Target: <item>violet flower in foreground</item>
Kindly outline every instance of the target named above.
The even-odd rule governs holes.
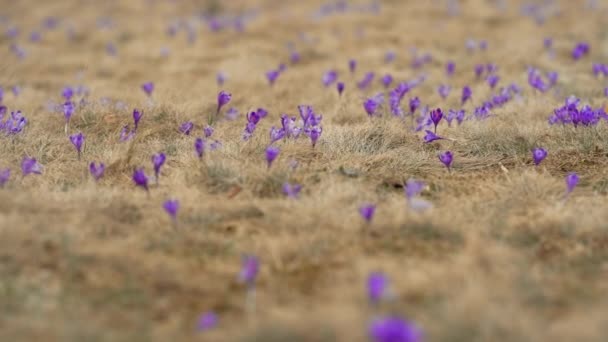
[[[161,167],[163,166],[166,160],[166,156],[165,154],[161,152],[162,153],[155,154],[152,156],[152,160],[155,173],[156,182],[158,183],[160,172]]]
[[[376,209],[376,205],[369,203],[363,205],[359,208],[359,212],[363,219],[369,224],[373,218]]]
[[[62,96],[66,101],[66,102],[71,100],[72,96],[74,95],[74,91],[72,87],[66,86],[62,91]]]
[[[438,157],[441,162],[445,165],[449,172],[450,172],[451,165],[453,160],[453,155],[451,151],[446,151],[441,153],[440,153]]]
[[[136,186],[142,187],[143,188],[148,192],[149,192],[148,183],[148,178],[145,174],[145,172],[143,168],[138,168],[134,170],[134,172],[132,178]]]
[[[217,98],[217,108],[216,115],[219,115],[219,113],[222,107],[230,102],[231,98],[231,94],[226,92],[222,90],[222,91],[219,92]]]
[[[265,151],[265,155],[268,167],[269,168],[270,168],[273,162],[278,156],[280,152],[280,150],[278,147],[272,146],[268,146]]]
[[[69,101],[68,101],[63,104],[63,108],[64,116],[66,120],[66,125],[68,124],[71,118],[74,113],[75,109],[75,105],[73,102]]]
[[[171,218],[173,222],[177,222],[177,216],[180,206],[180,204],[178,200],[168,200],[163,203],[163,208],[166,212]]]
[[[91,162],[89,166],[89,170],[91,175],[94,179],[95,181],[99,181],[103,176],[105,171],[105,164],[100,162],[97,166],[95,162]]]
[[[152,82],[147,82],[143,84],[142,85],[141,87],[148,97],[150,97],[151,96],[154,90],[154,83]]]
[[[190,121],[186,122],[185,122],[180,125],[179,130],[182,133],[189,136],[194,126],[194,124]]]
[[[373,342],[419,342],[423,341],[423,336],[421,331],[413,324],[397,316],[390,316],[375,319],[370,325],[369,330],[369,335]]]
[[[438,140],[446,139],[437,135],[433,132],[429,130],[425,130],[426,134],[423,139],[425,143],[428,143]]]
[[[436,134],[437,127],[443,117],[443,113],[441,109],[440,108],[436,108],[438,109],[431,110],[430,115],[431,121],[433,122],[434,126],[434,131]]]
[[[572,52],[572,56],[574,60],[577,60],[581,58],[589,53],[590,48],[589,44],[584,42],[580,42],[573,48]]]
[[[198,158],[202,160],[204,153],[205,147],[205,143],[203,139],[202,138],[198,138],[195,140],[194,147],[197,154]]]
[[[25,176],[31,174],[41,174],[42,172],[42,168],[35,158],[24,157],[21,163],[21,167],[23,176]]]
[[[197,331],[202,332],[209,330],[217,326],[219,320],[218,319],[217,315],[213,312],[208,312],[201,315],[197,323]]]
[[[345,86],[346,85],[342,82],[338,82],[336,86],[339,96],[341,96],[344,90]]]
[[[7,169],[0,170],[0,188],[3,188],[10,178],[11,171],[8,167]]]
[[[214,131],[213,127],[212,127],[208,125],[202,129],[206,138],[208,138],[212,136]]]
[[[548,154],[546,150],[542,148],[535,148],[532,153],[535,166],[536,165],[537,166],[546,158]]]
[[[369,299],[372,304],[378,304],[382,299],[386,297],[389,284],[388,279],[386,275],[380,272],[373,272],[368,276],[367,283],[367,290]]]
[[[81,151],[83,143],[85,139],[84,135],[82,133],[78,133],[78,134],[71,135],[69,138],[72,144],[73,144],[77,151],[78,155],[78,160],[80,160],[81,156]]]
[[[296,199],[298,198],[302,187],[300,184],[296,184],[284,183],[282,187],[282,190],[285,196],[289,198]]]
[[[571,193],[578,184],[579,182],[579,176],[574,172],[570,172],[566,177],[566,185],[567,187],[566,192],[566,196]]]
[[[137,131],[139,124],[139,122],[143,116],[143,111],[139,111],[138,109],[134,109],[132,114],[134,123],[134,131]]]

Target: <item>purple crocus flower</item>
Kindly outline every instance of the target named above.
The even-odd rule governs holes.
[[[316,144],[322,133],[322,127],[320,126],[315,126],[306,130],[307,135],[310,137],[313,149],[316,145]]]
[[[266,78],[268,79],[269,83],[271,86],[273,85],[280,74],[280,71],[276,70],[271,70],[266,73]]]
[[[298,198],[302,187],[300,184],[296,184],[284,183],[282,187],[282,190],[285,195],[289,198],[296,199]]]
[[[367,88],[372,82],[375,76],[376,75],[372,72],[368,72],[364,77],[357,85],[359,89],[363,90]]]
[[[146,94],[146,95],[150,97],[151,96],[154,89],[154,83],[152,82],[147,82],[143,84],[142,84],[141,88]]]
[[[186,135],[190,135],[192,128],[193,130],[194,124],[190,121],[186,122],[185,122],[180,125],[179,130],[182,133]]]
[[[219,320],[218,319],[217,315],[213,312],[208,312],[201,315],[197,323],[197,331],[202,332],[209,330],[217,326]]]
[[[477,78],[479,78],[483,75],[485,68],[483,64],[476,64],[474,68],[474,71]]]
[[[389,74],[385,74],[381,79],[381,81],[385,88],[387,88],[391,85],[393,81],[393,77]]]
[[[134,123],[134,130],[135,132],[138,128],[139,122],[143,116],[143,111],[139,111],[138,109],[134,109],[132,114]]]
[[[456,119],[459,125],[461,124],[464,119],[465,114],[465,110],[456,110],[450,109],[447,116],[446,117],[446,122],[447,120],[449,126],[451,126],[451,122],[455,119]]]
[[[377,98],[371,97],[373,98],[368,98],[363,104],[365,110],[368,116],[373,117],[376,113],[376,112],[380,105],[380,103]]]
[[[350,72],[353,73],[357,70],[356,69],[357,64],[356,60],[352,59],[350,59],[348,64]]]
[[[329,70],[324,74],[322,78],[322,82],[325,87],[328,87],[334,83],[338,79],[338,75],[337,71],[333,70]]]
[[[178,200],[172,199],[174,200],[166,200],[163,204],[163,208],[173,221],[175,223],[177,219],[177,215],[180,207],[180,204]]]
[[[270,168],[273,162],[278,156],[280,152],[280,150],[278,147],[274,146],[268,146],[265,151],[265,155],[268,167],[269,168]]]
[[[74,91],[72,87],[66,86],[62,91],[62,95],[65,99],[66,101],[70,101],[74,94]]]
[[[242,268],[239,277],[240,281],[246,283],[249,287],[253,287],[257,276],[259,272],[260,263],[257,257],[251,255],[247,255],[243,257]]]
[[[338,82],[336,86],[339,96],[341,96],[344,90],[345,86],[346,85],[342,82]]]
[[[220,114],[219,113],[222,107],[223,106],[229,103],[231,99],[231,94],[226,92],[222,90],[222,91],[219,92],[217,98],[217,109],[216,114]]]
[[[383,273],[379,272],[373,272],[368,276],[367,283],[367,288],[368,296],[372,304],[377,304],[380,300],[384,298],[388,289],[389,283],[387,276]]]
[[[470,87],[468,86],[464,86],[462,90],[461,101],[463,105],[465,104],[467,100],[471,99],[472,93],[472,91]]]
[[[453,155],[452,152],[448,151],[446,151],[439,154],[439,160],[445,165],[448,170],[449,172],[450,170],[453,159]]]
[[[366,203],[359,208],[359,212],[363,219],[369,224],[373,218],[374,214],[375,214],[376,206],[375,204],[367,203]]]
[[[224,115],[227,120],[234,120],[238,118],[239,113],[237,109],[233,107],[230,107],[225,113],[225,115]]]
[[[3,188],[10,178],[11,171],[8,167],[7,169],[0,170],[0,188]]]
[[[211,137],[214,131],[213,127],[212,127],[208,125],[203,129],[205,137],[207,138]]]
[[[537,166],[546,158],[548,154],[546,150],[542,148],[535,148],[532,152],[534,163]]]
[[[153,155],[152,158],[153,165],[157,182],[160,174],[160,170],[161,168],[164,164],[166,160],[166,154],[161,152]]]
[[[425,130],[426,134],[423,139],[425,143],[429,143],[437,140],[446,139],[437,135],[433,132],[429,130]]]
[[[422,333],[415,325],[397,316],[392,316],[388,317],[376,318],[371,324],[369,330],[369,335],[373,342],[420,342],[423,340]]]
[[[205,143],[203,139],[202,138],[198,138],[195,140],[194,147],[199,159],[202,159],[204,154],[205,147]]]
[[[547,73],[547,78],[549,82],[549,86],[553,86],[557,83],[559,75],[558,72],[552,71]]]
[[[272,126],[270,130],[270,144],[274,144],[273,143],[282,139],[285,137],[286,133],[285,129],[281,128],[278,128],[274,126]]]
[[[23,176],[25,176],[31,174],[41,174],[42,172],[42,168],[35,158],[24,157],[21,163],[21,167]]]
[[[566,193],[567,195],[571,193],[578,184],[579,182],[579,176],[574,172],[570,172],[566,177],[566,182],[567,188]]]
[[[135,134],[135,130],[130,130],[129,125],[125,125],[122,129],[120,133],[120,138],[118,139],[122,142],[124,142],[132,139],[133,138]]]
[[[452,76],[454,74],[455,70],[455,63],[453,61],[449,61],[446,65],[446,72],[447,76]]]
[[[90,175],[91,174],[95,181],[99,181],[103,176],[105,172],[105,164],[100,162],[97,166],[95,162],[91,162],[89,166]]]
[[[437,127],[443,117],[443,113],[441,109],[440,108],[436,108],[438,109],[431,110],[430,115],[431,121],[433,122],[434,126],[434,131],[436,132]]]
[[[148,177],[147,177],[143,168],[138,168],[134,170],[134,172],[132,178],[136,186],[139,186],[143,188],[147,191],[149,191],[148,184]]]
[[[64,116],[66,120],[66,123],[70,123],[69,122],[75,110],[75,106],[73,102],[72,101],[68,101],[63,104],[63,106]]]
[[[412,115],[415,113],[416,109],[420,107],[421,103],[420,99],[417,97],[412,97],[409,102],[410,112]]]
[[[589,53],[590,47],[588,43],[584,42],[580,42],[573,48],[572,52],[572,56],[574,60],[577,60],[581,58]]]
[[[448,85],[443,84],[439,85],[437,90],[438,90],[439,95],[444,99],[446,99],[449,95],[451,89],[449,85]]]
[[[81,153],[82,145],[83,145],[85,138],[85,137],[80,131],[80,133],[69,136],[69,139],[76,149],[78,153],[78,158],[80,161]]]
[[[500,79],[500,77],[499,76],[495,74],[492,74],[487,77],[487,81],[489,85],[492,89],[496,86]]]

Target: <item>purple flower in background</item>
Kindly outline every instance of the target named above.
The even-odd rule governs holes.
[[[35,158],[31,158],[25,157],[22,159],[21,166],[23,176],[25,176],[31,174],[41,174],[42,172],[42,168]]]
[[[268,146],[265,151],[265,155],[268,167],[269,168],[270,168],[273,162],[278,156],[280,152],[280,150],[278,147],[272,146]]]
[[[429,143],[437,140],[446,139],[444,138],[439,136],[429,130],[425,130],[426,134],[423,139],[425,143]]]
[[[489,85],[493,90],[497,84],[499,82],[500,78],[499,76],[495,74],[492,74],[487,77],[488,86]]]
[[[350,72],[353,73],[357,70],[356,69],[357,64],[356,60],[352,59],[350,59],[348,64]]]
[[[431,121],[433,122],[434,126],[434,131],[436,132],[437,127],[443,117],[443,113],[441,109],[440,108],[436,108],[438,109],[431,110],[430,115]]]
[[[287,65],[283,63],[281,63],[280,65],[279,63],[278,69],[277,69],[279,73],[283,73],[287,69]]]
[[[177,216],[180,206],[180,204],[178,200],[172,199],[174,200],[166,200],[163,204],[163,208],[166,212],[171,218],[173,222],[177,222]]]
[[[161,168],[164,164],[166,160],[166,156],[165,154],[161,152],[162,153],[155,154],[152,156],[152,160],[155,173],[155,175],[157,182],[160,174],[160,170]]]
[[[470,87],[468,86],[464,86],[462,90],[461,101],[463,105],[465,104],[467,100],[471,99],[472,93],[472,91]]]
[[[372,117],[372,116],[376,115],[376,113],[381,104],[382,104],[383,100],[382,94],[381,93],[367,99],[363,104],[365,110],[368,116]]]
[[[445,165],[449,172],[451,169],[451,165],[453,160],[453,156],[452,152],[448,151],[446,151],[441,153],[440,153],[438,157],[441,162]]]
[[[89,166],[89,170],[91,175],[94,179],[95,181],[99,181],[103,176],[105,172],[105,164],[100,162],[97,166],[95,162],[91,162]]]
[[[197,323],[197,331],[202,332],[209,330],[217,326],[219,320],[218,319],[217,315],[213,312],[208,312],[201,315]]]
[[[243,257],[241,272],[240,271],[239,277],[240,281],[246,283],[249,287],[253,287],[259,271],[260,264],[258,258],[251,255],[247,255]]]
[[[388,51],[385,55],[384,59],[385,63],[390,63],[394,61],[396,57],[396,53],[393,51]]]
[[[551,49],[553,44],[553,39],[549,37],[545,37],[543,41],[543,46],[544,44],[545,49]]]
[[[3,188],[10,178],[11,171],[8,167],[7,169],[0,170],[0,188]]]
[[[415,113],[416,109],[420,107],[421,103],[420,99],[418,97],[414,97],[410,99],[409,104],[410,109],[410,113],[413,114]]]
[[[106,45],[106,50],[105,48],[106,53],[110,56],[116,56],[118,53],[116,46],[116,45],[111,42],[108,42]]]
[[[395,116],[401,117],[404,114],[401,108],[401,102],[406,93],[411,89],[408,83],[401,83],[394,89],[389,93],[389,102],[391,113]]]
[[[152,82],[147,82],[143,84],[142,84],[141,88],[146,94],[146,95],[150,97],[152,95],[154,88],[154,83]]]
[[[27,119],[22,115],[21,111],[13,111],[4,123],[1,121],[6,113],[7,109],[5,106],[0,106],[0,131],[4,130],[6,134],[17,134],[22,132],[24,128],[27,123]]]
[[[451,89],[449,85],[442,84],[440,85],[439,85],[437,90],[438,90],[439,95],[444,99],[448,97]]]
[[[421,342],[423,338],[422,332],[413,324],[397,316],[391,316],[389,317],[376,318],[371,324],[369,330],[369,335],[373,342]]]
[[[306,134],[310,137],[313,149],[316,145],[316,144],[322,133],[322,127],[320,126],[314,126],[314,127],[307,129]]]
[[[452,76],[454,74],[455,70],[455,63],[453,61],[449,61],[446,65],[446,72],[447,76]]]
[[[270,130],[270,144],[271,144],[284,138],[286,134],[285,130],[282,128],[278,128],[274,126],[272,126]]]
[[[357,83],[358,88],[362,90],[366,89],[372,82],[375,76],[376,75],[372,72],[368,72],[364,77],[359,83]]]
[[[578,184],[579,182],[579,176],[574,172],[570,172],[566,177],[566,184],[567,186],[566,195],[570,194]]]
[[[80,161],[81,153],[82,145],[83,145],[85,138],[83,134],[81,133],[77,133],[79,134],[76,134],[69,136],[69,139],[76,149],[78,153],[78,158]]]
[[[134,123],[134,130],[135,132],[138,128],[139,122],[143,116],[143,111],[140,111],[136,109],[134,109],[132,114]]]
[[[485,68],[483,64],[476,64],[474,68],[474,71],[477,78],[479,78],[483,75]]]
[[[269,83],[271,86],[273,85],[280,74],[280,71],[276,70],[271,70],[266,73],[266,78],[268,79]]]
[[[368,276],[367,283],[367,288],[368,296],[370,300],[373,304],[376,304],[385,297],[388,289],[389,283],[388,279],[386,275],[380,272],[373,272]]]
[[[72,101],[68,101],[63,104],[63,108],[64,116],[66,120],[66,123],[70,123],[69,122],[75,110],[75,106],[73,102]]]
[[[328,71],[323,75],[322,80],[324,86],[327,87],[333,84],[338,79],[338,75],[337,71],[333,70],[329,70],[331,71]]]
[[[538,90],[542,92],[543,92],[549,89],[549,86],[546,85],[541,76],[539,71],[533,68],[529,68],[528,71],[528,81],[529,85]]]
[[[182,133],[189,136],[194,126],[194,124],[190,121],[186,122],[185,122],[180,125],[179,130]]]
[[[387,88],[391,85],[393,81],[393,77],[389,74],[385,74],[381,79],[381,81],[385,88]]]
[[[214,128],[208,125],[203,129],[205,137],[207,138],[211,137],[214,132]]]
[[[558,80],[559,75],[557,72],[553,71],[547,73],[547,78],[549,82],[549,86],[552,86],[556,84]]]
[[[573,48],[572,52],[572,56],[574,60],[577,60],[581,58],[589,53],[590,47],[588,43],[584,42],[580,42]]]
[[[296,64],[300,62],[301,58],[301,57],[300,53],[296,51],[292,51],[290,54],[290,61],[292,64]]]
[[[62,95],[65,99],[66,101],[70,101],[74,94],[74,91],[72,87],[66,86],[62,91]]]
[[[233,107],[230,107],[225,113],[225,118],[228,120],[234,120],[238,118],[239,113],[237,109]]]
[[[231,98],[231,94],[226,92],[222,90],[222,91],[219,92],[217,98],[217,110],[216,114],[220,114],[219,113],[222,107],[230,102]]]
[[[132,139],[133,138],[135,134],[135,130],[130,130],[129,125],[125,125],[122,129],[120,133],[120,140],[121,142],[125,142]]]
[[[197,138],[195,141],[194,145],[195,151],[200,160],[201,159],[202,159],[204,154],[205,146],[205,141],[201,138]]]
[[[134,170],[134,172],[132,178],[136,186],[142,187],[143,188],[147,191],[149,191],[148,184],[148,177],[147,177],[143,168],[138,168]]]
[[[344,90],[345,86],[346,85],[342,82],[338,82],[336,86],[339,96],[341,96]]]
[[[282,187],[282,190],[285,195],[289,198],[296,199],[298,198],[302,187],[300,184],[296,184],[284,183]]]
[[[222,143],[220,141],[216,140],[210,144],[210,150],[212,150],[212,151],[220,149],[222,147]]]
[[[408,179],[404,187],[404,191],[407,199],[410,200],[419,195],[423,190],[426,185],[424,182],[413,179]]]
[[[537,166],[546,158],[548,154],[546,150],[542,148],[535,148],[532,152],[534,163]]]
[[[226,80],[226,75],[222,72],[221,71],[217,73],[216,78],[216,79],[218,86],[223,86]]]
[[[365,221],[369,224],[373,218],[376,209],[376,205],[370,203],[366,203],[359,208],[359,213]]]

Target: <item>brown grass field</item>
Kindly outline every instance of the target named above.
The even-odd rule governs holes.
[[[521,1],[506,1],[507,10],[497,10],[496,1],[462,0],[458,16],[448,16],[445,1],[382,0],[379,13],[348,13],[313,19],[321,1],[185,1],[2,0],[2,31],[15,24],[21,31],[15,40],[28,54],[21,61],[11,51],[12,39],[1,33],[0,83],[8,110],[21,110],[29,122],[21,135],[0,135],[0,168],[12,168],[11,179],[0,192],[0,341],[368,341],[368,321],[378,313],[398,313],[423,329],[426,341],[608,341],[608,121],[594,127],[550,126],[546,120],[570,94],[595,107],[608,105],[603,93],[608,81],[591,74],[592,62],[608,62],[608,3],[600,2],[594,10],[585,9],[585,1],[555,1],[544,10],[551,14],[542,26],[520,12]],[[484,80],[475,80],[474,64],[497,63],[501,87],[516,82],[523,90],[521,97],[494,111],[489,119],[465,121],[462,125],[440,123],[438,134],[452,139],[425,144],[409,119],[394,118],[387,110],[382,117],[368,118],[361,103],[384,88],[377,79],[365,92],[355,86],[366,72],[391,73],[399,83],[426,73],[426,81],[406,95],[403,105],[414,95],[431,108],[460,109],[460,89],[469,84],[473,91],[473,101],[463,105],[468,114],[493,92]],[[314,150],[307,138],[276,142],[282,152],[269,170],[264,157],[270,127],[280,125],[280,113],[296,115],[299,104],[308,104],[323,115],[323,133]],[[65,85],[87,85],[89,104],[75,110],[69,133],[83,132],[87,138],[80,162],[65,133],[63,113],[49,113],[48,102],[62,103],[61,91]],[[217,120],[212,125],[223,148],[208,152],[201,163],[192,145],[216,110],[219,89],[232,93],[231,103],[241,114],[235,121]],[[213,33],[195,14],[205,11],[221,15],[258,9],[242,33],[229,29]],[[254,308],[246,307],[246,288],[238,279],[243,254],[255,254],[261,261]],[[149,196],[130,179],[135,166],[152,173],[151,155],[163,150],[168,156],[158,185],[152,183]],[[371,271],[382,271],[390,278],[392,298],[374,309],[366,297],[365,282]],[[408,208],[401,184],[411,177],[428,183],[421,196],[434,207],[421,213]],[[560,72],[557,86],[542,94],[527,84],[527,66]],[[248,142],[241,139],[246,113],[262,106],[270,112]],[[145,112],[134,140],[119,142],[120,128],[130,123],[133,107]],[[322,73],[334,68],[347,87],[343,96],[321,84]],[[175,19],[191,22],[198,36],[191,44],[182,28],[173,39],[164,32]],[[197,317],[209,310],[218,314],[220,324],[210,331],[196,332]],[[36,157],[43,167],[42,175],[21,176],[20,163],[24,156]],[[59,18],[57,29],[42,30],[41,42],[30,42],[28,37],[49,15]],[[432,62],[419,69],[412,69],[410,47],[432,54]],[[161,205],[168,198],[180,199],[181,207],[175,227]],[[107,164],[106,175],[96,184],[87,172],[91,160]],[[285,181],[303,185],[300,199],[286,199],[281,190]],[[369,226],[358,213],[359,206],[367,202],[378,204],[376,214]],[[575,62],[569,54],[579,40],[591,44],[589,55]],[[581,182],[564,203],[566,173],[577,172]],[[271,88],[263,75],[283,62],[288,68]],[[437,159],[438,152],[450,149],[455,155],[451,174]],[[466,39],[488,40],[487,51],[466,52]],[[532,162],[531,149],[541,146],[550,154],[537,168]],[[444,101],[435,90],[440,83],[451,84],[453,93]],[[196,124],[190,137],[177,132],[180,123],[191,120]],[[139,86],[153,80],[155,87],[151,104]],[[299,64],[289,64],[288,42],[302,55]],[[112,17],[114,28],[98,29],[99,17]],[[554,38],[553,57],[542,47],[545,36]],[[457,72],[448,80],[444,65],[452,59]],[[348,72],[348,59],[359,61],[355,76]],[[215,81],[219,70],[229,77],[221,88]],[[384,55],[389,50],[396,52],[395,62],[385,64]],[[115,43],[117,56],[106,54],[106,43]],[[17,98],[9,90],[14,84],[23,87]],[[102,97],[125,105],[103,105]]]

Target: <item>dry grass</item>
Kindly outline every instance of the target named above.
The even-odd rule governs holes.
[[[367,320],[376,313],[365,300],[364,283],[368,272],[380,269],[390,276],[395,298],[380,311],[401,313],[422,327],[429,341],[607,341],[607,327],[608,216],[608,129],[605,122],[588,129],[550,127],[546,121],[552,110],[573,92],[595,106],[607,105],[599,90],[606,85],[590,76],[590,61],[607,61],[608,37],[605,33],[606,9],[584,12],[580,1],[560,1],[562,14],[541,26],[518,14],[520,2],[509,2],[510,12],[499,14],[488,1],[464,0],[461,17],[448,17],[436,1],[385,1],[380,15],[348,14],[314,21],[309,14],[320,4],[313,1],[154,1],[53,1],[4,2],[3,13],[22,28],[19,40],[29,53],[21,62],[8,53],[11,40],[1,37],[1,86],[22,85],[23,93],[17,99],[7,92],[4,102],[12,109],[21,109],[30,121],[24,134],[13,138],[0,136],[0,167],[12,167],[14,177],[0,193],[0,341],[190,341],[365,341]],[[433,53],[434,61],[424,69],[429,79],[412,93],[431,107],[457,108],[461,86],[471,83],[476,104],[491,94],[485,82],[474,81],[473,64],[497,62],[502,86],[515,81],[525,89],[523,98],[495,111],[494,117],[449,128],[443,123],[439,132],[456,140],[424,145],[408,123],[388,116],[370,121],[362,110],[363,97],[381,89],[377,81],[369,92],[360,92],[354,85],[366,71],[391,72],[398,81],[413,79],[419,72],[410,68],[409,46]],[[193,154],[193,138],[179,134],[176,127],[185,120],[195,121],[197,137],[215,107],[217,90],[214,74],[221,69],[230,76],[224,88],[233,94],[233,105],[243,112],[262,106],[272,113],[262,121],[251,141],[241,141],[244,119],[216,122],[214,136],[224,147],[209,154],[203,166]],[[270,125],[278,125],[280,113],[296,114],[298,104],[310,104],[323,115],[323,135],[314,151],[306,140],[280,142],[281,155],[269,171],[263,157]],[[212,12],[259,8],[259,15],[241,35],[232,31],[213,34],[201,26],[196,43],[189,45],[182,30],[174,40],[165,35],[166,26],[173,18],[190,18],[201,6]],[[58,103],[63,85],[86,83],[92,102],[105,97],[128,104],[122,110],[94,104],[76,114],[70,130],[84,132],[88,140],[80,162],[64,133],[62,114],[49,114],[44,106],[50,98]],[[246,313],[244,287],[235,280],[243,253],[258,255],[262,262],[255,315]],[[150,155],[159,151],[168,153],[160,184],[152,188],[150,197],[132,185],[130,174],[137,165],[151,171]],[[400,184],[412,176],[430,184],[422,195],[435,209],[420,214],[408,210]],[[556,92],[535,95],[526,84],[526,65],[561,72]],[[289,67],[273,89],[266,84],[263,73],[287,61],[289,40],[302,53],[302,63]],[[118,135],[134,107],[146,108],[140,131],[132,142],[119,143]],[[25,36],[50,14],[64,17],[58,30],[43,34],[40,44],[27,43]],[[329,68],[337,68],[347,87],[344,98],[321,86],[321,75]],[[436,86],[445,80],[443,65],[449,60],[457,62],[452,94],[446,102],[437,95]],[[220,327],[201,336],[194,331],[198,315],[211,309],[219,313]],[[18,171],[23,155],[35,156],[44,166],[44,175],[21,178]],[[177,230],[172,227],[160,204],[171,196],[182,202]],[[562,203],[565,173],[576,170],[582,181],[567,203]],[[576,64],[569,59],[570,47],[581,40],[591,42],[591,56]],[[96,185],[87,174],[87,163],[94,160],[109,164],[105,178]],[[366,227],[356,209],[365,201],[379,204],[372,226]],[[489,50],[470,55],[463,48],[467,37],[489,40]],[[304,185],[300,200],[286,200],[280,190],[285,181]],[[449,175],[436,158],[439,149],[455,152],[453,172]],[[138,86],[149,79],[156,83],[153,107],[149,107]],[[539,168],[532,166],[530,149],[545,146],[550,155]],[[554,36],[557,58],[551,59],[542,48],[542,38]],[[97,30],[94,23],[104,14],[116,21],[114,30]],[[356,79],[347,74],[347,60],[352,57],[360,61]],[[107,42],[116,42],[119,58],[108,56],[103,51]],[[385,51],[397,51],[397,61],[383,64]],[[75,42],[67,41],[64,30],[70,25],[76,30]],[[169,58],[159,57],[163,45],[171,49]],[[293,158],[300,163],[296,170],[289,169]],[[304,31],[314,42],[298,38]]]

